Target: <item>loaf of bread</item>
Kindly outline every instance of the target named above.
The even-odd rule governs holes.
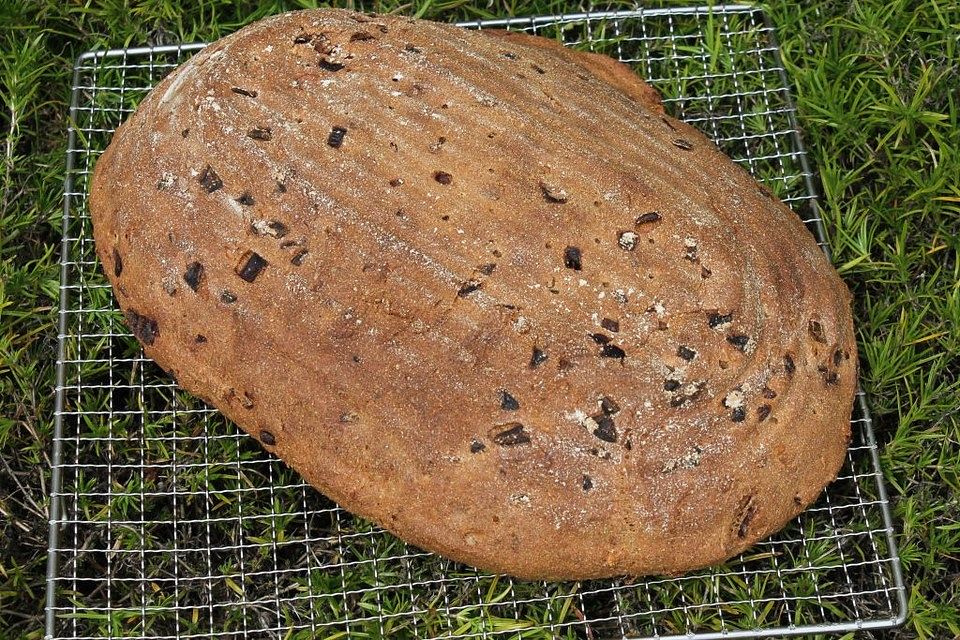
[[[96,248],[127,322],[147,353],[184,387],[221,411],[345,509],[373,520],[410,543],[474,566],[525,578],[574,579],[679,572],[720,562],[779,529],[809,504],[836,475],[846,452],[857,371],[849,292],[796,215],[694,129],[664,114],[656,94],[624,65],[531,36],[473,31],[399,17],[320,10],[282,14],[256,23],[208,47],[159,83],[122,127],[96,165],[90,197]]]

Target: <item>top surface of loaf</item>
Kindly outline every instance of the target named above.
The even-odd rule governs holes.
[[[207,48],[160,83],[120,131],[97,165],[90,199],[98,250],[128,322],[151,356],[186,388],[215,405],[332,498],[414,543],[475,565],[523,576],[568,578],[678,571],[723,559],[784,525],[834,477],[845,450],[857,368],[848,293],[798,218],[694,129],[662,114],[654,93],[624,66],[532,37],[487,34],[402,18],[325,10],[284,14],[257,23]]]

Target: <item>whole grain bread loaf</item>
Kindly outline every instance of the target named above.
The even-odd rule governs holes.
[[[406,18],[321,10],[283,14],[258,22],[208,47],[159,83],[122,127],[96,165],[90,200],[97,250],[130,327],[149,355],[187,389],[216,407],[331,498],[413,544],[475,566],[521,577],[565,579],[680,572],[722,561],[784,526],[835,477],[846,450],[857,365],[848,291],[795,214],[691,127],[663,114],[656,93],[617,62],[528,36],[477,32]]]

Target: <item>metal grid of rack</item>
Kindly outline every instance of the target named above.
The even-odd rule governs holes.
[[[570,583],[530,583],[484,574],[411,547],[330,503],[216,412],[185,393],[144,356],[122,321],[96,259],[85,202],[92,166],[113,132],[154,84],[203,46],[199,44],[91,52],[80,56],[75,67],[64,210],[56,433],[54,438],[47,632],[50,638],[140,637],[144,638],[283,637],[607,638],[611,637],[734,638],[891,627],[905,617],[905,592],[870,419],[862,394],[852,416],[853,438],[841,475],[815,505],[776,536],[722,566],[683,576]],[[825,237],[773,28],[756,7],[729,6],[638,10],[474,22],[464,27],[520,29],[620,58],[661,91],[668,111],[700,128],[796,210],[826,250]]]

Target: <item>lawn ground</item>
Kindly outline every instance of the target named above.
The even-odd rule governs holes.
[[[837,267],[855,294],[863,385],[874,415],[885,477],[891,494],[909,592],[910,615],[905,627],[876,637],[960,638],[960,265],[960,103],[960,6],[948,0],[864,2],[773,2],[768,5],[792,80],[808,149],[821,181],[824,215]],[[149,0],[131,6],[120,0],[84,3],[55,0],[7,0],[0,5],[0,120],[4,157],[0,184],[0,489],[0,637],[41,637],[47,527],[46,494],[52,426],[59,272],[58,261],[67,104],[72,60],[82,50],[128,45],[216,39],[242,24],[301,3]],[[563,12],[576,8],[551,0],[522,0],[485,3],[419,0],[411,4],[383,3],[363,8],[401,11],[441,20]]]

